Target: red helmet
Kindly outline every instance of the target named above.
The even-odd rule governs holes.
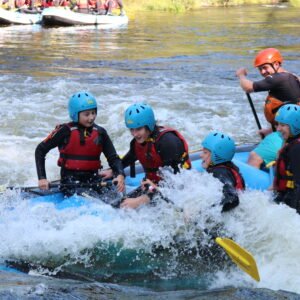
[[[256,56],[254,62],[254,67],[258,67],[265,64],[273,64],[274,62],[278,62],[281,64],[283,61],[283,59],[280,53],[277,49],[273,48],[267,48],[265,49],[260,51]]]

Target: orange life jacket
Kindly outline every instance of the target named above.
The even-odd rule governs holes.
[[[294,189],[295,187],[293,175],[291,171],[290,163],[289,160],[288,153],[292,145],[299,144],[300,142],[300,138],[298,138],[287,144],[282,148],[279,152],[278,158],[276,162],[276,171],[274,179],[274,189],[280,192],[285,191],[289,189]]]
[[[100,133],[98,129],[94,126],[91,133],[84,138],[84,142],[83,145],[80,141],[80,131],[77,125],[72,123],[67,124],[71,131],[69,139],[66,145],[65,145],[59,149],[60,155],[58,161],[58,165],[64,168],[69,170],[82,171],[96,171],[101,168],[100,156],[102,152],[102,145],[97,143]]]
[[[163,166],[163,162],[159,154],[156,149],[157,144],[161,137],[168,132],[174,132],[178,138],[183,142],[185,151],[182,156],[181,166],[187,169],[191,169],[191,162],[188,155],[188,146],[186,141],[180,133],[174,129],[165,127],[159,127],[159,131],[158,135],[153,138],[151,138],[144,144],[140,144],[134,141],[134,151],[137,158],[140,162],[143,167],[146,174],[146,177],[156,183],[160,181],[161,177],[157,173],[158,169]]]
[[[276,98],[269,95],[268,95],[265,101],[264,109],[264,113],[267,120],[269,122],[273,125],[276,113],[282,105],[284,105],[286,102],[281,101]]]

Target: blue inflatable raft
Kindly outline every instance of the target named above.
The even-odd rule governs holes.
[[[237,147],[237,150],[233,160],[235,164],[239,167],[240,171],[244,177],[247,189],[266,190],[272,184],[273,178],[272,172],[268,172],[257,169],[247,164],[247,160],[249,153],[254,147],[254,145],[250,145],[248,146],[243,146]],[[36,188],[32,189],[28,189],[24,195],[28,200],[28,197],[33,204],[44,202],[53,203],[57,209],[62,209],[89,205],[95,198],[76,195],[67,198],[60,192],[58,188],[43,192]],[[126,180],[127,192],[137,188],[145,175],[141,166],[142,165],[136,164],[136,177],[133,178],[129,176],[129,168],[125,169],[126,175]],[[189,155],[192,161],[192,167],[200,172],[204,171],[201,165],[200,151],[197,151]]]
[[[269,171],[263,171],[255,168],[247,164],[247,160],[250,152],[256,145],[245,145],[243,146],[238,146],[233,161],[239,168],[242,175],[243,175],[246,185],[248,189],[265,190],[269,188],[272,183],[273,179],[273,174],[272,169]],[[136,173],[137,173],[135,178],[129,177],[129,172],[127,169],[126,185],[133,187],[137,187],[140,183],[144,176],[144,174],[141,166],[137,164]],[[192,161],[192,168],[193,168],[201,172],[205,171],[204,170],[201,165],[200,150],[189,155]]]

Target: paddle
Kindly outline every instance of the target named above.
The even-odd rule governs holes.
[[[227,238],[216,237],[215,239],[214,237],[215,242],[223,248],[229,256],[233,262],[239,266],[242,270],[248,274],[254,279],[257,281],[260,281],[260,277],[258,271],[255,259],[254,258],[249,252],[242,248],[242,247],[232,240]],[[175,205],[173,201],[166,198],[161,195],[166,202]],[[151,185],[147,184],[145,186],[147,191]],[[183,212],[182,208],[180,211]]]
[[[247,98],[249,103],[254,117],[259,130],[263,129],[262,128],[256,112],[252,99],[249,93],[246,93]],[[264,136],[265,135],[261,134],[261,137],[264,138]]]
[[[101,181],[102,182],[92,183],[71,183],[63,184],[55,182],[50,183],[49,185],[49,189],[64,187],[71,187],[86,188],[105,187],[109,187],[113,185],[113,183],[108,181],[109,182],[105,182]],[[24,187],[9,186],[7,187],[1,186],[0,191],[1,192],[3,192],[8,189],[11,190],[17,189],[18,191],[19,189],[23,192],[27,192],[31,191],[35,189],[39,189],[39,187],[38,186]]]
[[[41,190],[38,186],[26,187],[15,187],[11,186],[7,187],[3,186],[0,186],[0,194],[8,190],[19,190],[22,192],[29,192],[36,195],[43,196],[60,192],[59,188],[65,187],[70,188],[77,188],[76,193],[84,197],[102,202],[110,205],[115,208],[119,208],[122,199],[126,197],[122,193],[118,193],[121,198],[111,199],[106,196],[103,199],[102,196],[104,196],[93,190],[100,187],[107,187],[111,188],[113,186],[117,185],[117,182],[108,181],[104,181],[92,183],[78,183],[78,182],[62,184],[57,181],[50,183],[48,190]],[[58,190],[51,190],[58,188]],[[86,191],[79,190],[81,189]],[[110,189],[112,191],[114,190]]]
[[[260,277],[258,271],[255,259],[254,258],[251,254],[236,243],[232,240],[227,238],[223,238],[217,237],[215,240],[217,244],[221,246],[226,252],[235,264],[236,264],[245,272],[251,276],[251,277],[257,281],[260,281]]]
[[[248,274],[254,279],[257,281],[260,281],[260,279],[257,267],[255,260],[251,254],[236,243],[233,240],[226,238],[217,237],[213,240],[224,249],[234,263],[238,265],[242,270]],[[161,195],[166,202],[175,205],[173,201],[166,198]],[[145,187],[146,191],[150,189],[150,184],[145,184]],[[180,211],[183,212],[182,208]],[[142,180],[146,180],[145,178]]]

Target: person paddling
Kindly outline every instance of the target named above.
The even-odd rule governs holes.
[[[228,211],[239,205],[239,200],[238,191],[241,191],[245,189],[245,183],[243,178],[239,171],[239,168],[231,161],[235,153],[235,145],[234,140],[224,133],[218,132],[212,132],[206,136],[202,142],[203,150],[200,155],[202,162],[202,166],[207,172],[212,174],[212,176],[219,179],[223,184],[223,196],[221,202],[222,212]]]
[[[179,172],[181,167],[189,169],[191,165],[188,154],[188,146],[186,141],[182,135],[175,129],[157,125],[152,107],[150,105],[142,103],[137,103],[129,106],[125,112],[125,122],[126,126],[130,131],[133,137],[130,143],[130,148],[128,152],[122,159],[123,167],[131,166],[131,174],[134,178],[134,163],[138,160],[143,167],[145,174],[145,179],[142,183],[142,186],[129,195],[121,204],[121,208],[136,208],[143,204],[148,204],[156,193],[158,193],[158,187],[159,183],[162,178],[158,168],[169,166],[175,174]],[[110,170],[100,172],[106,179],[112,175]]]
[[[279,134],[275,132],[275,125],[274,118],[277,111],[284,103],[292,103],[297,104],[300,100],[300,85],[299,78],[295,75],[285,70],[282,66],[283,58],[280,52],[274,48],[266,48],[257,54],[254,60],[254,67],[258,68],[259,72],[265,78],[262,80],[253,82],[247,78],[247,71],[245,68],[241,68],[236,71],[236,74],[240,81],[240,85],[246,93],[267,91],[268,93],[265,103],[264,113],[267,120],[273,128],[262,129],[258,132],[266,137],[259,143],[259,144],[250,154],[248,161],[249,164],[257,168],[259,168],[275,160],[278,150],[282,147],[283,141]]]
[[[285,144],[279,152],[278,158],[276,162],[276,171],[273,188],[276,192],[274,200],[278,203],[282,202],[295,209],[300,214],[300,106],[291,104],[288,105],[285,105],[278,110],[275,119],[278,123],[277,131],[280,132],[283,137]]]
[[[101,189],[97,184],[101,181],[101,177],[97,174],[101,166],[100,156],[103,152],[113,172],[118,191],[123,192],[125,188],[124,181],[124,173],[121,160],[117,154],[110,138],[105,129],[94,122],[97,115],[97,103],[95,98],[91,93],[84,91],[79,91],[70,97],[68,105],[69,115],[72,121],[58,126],[50,133],[48,137],[39,144],[36,149],[35,154],[36,165],[38,177],[38,186],[43,190],[49,189],[49,182],[47,179],[45,167],[45,158],[47,153],[53,148],[58,147],[59,151],[59,155],[58,164],[61,168],[61,191],[69,196],[77,192],[76,187],[82,184],[90,185],[90,187],[101,194]]]

